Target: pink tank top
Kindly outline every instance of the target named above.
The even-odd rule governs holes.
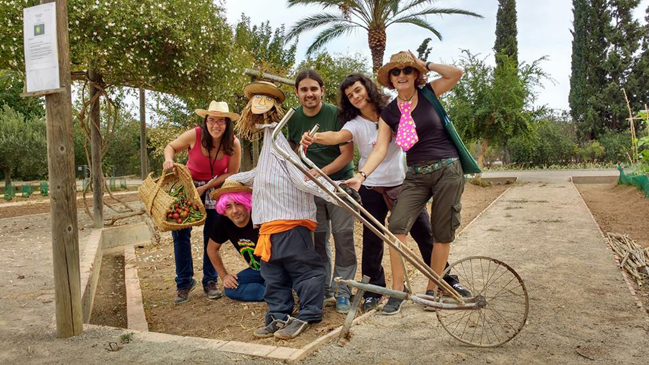
[[[196,140],[194,146],[188,151],[188,161],[186,165],[190,172],[194,181],[208,181],[215,177],[227,172],[227,170],[231,156],[226,154],[220,159],[214,161],[214,159],[204,155],[201,150],[201,143],[202,129],[200,126],[195,128],[196,134]],[[210,164],[212,164],[212,168],[210,168]],[[213,147],[218,148],[218,145]]]

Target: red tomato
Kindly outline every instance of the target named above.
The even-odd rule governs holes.
[[[179,219],[180,217],[180,215],[178,213],[174,213],[172,217],[175,219]]]
[[[179,219],[181,218],[177,219],[177,223],[179,223],[179,224],[183,222],[183,219]]]

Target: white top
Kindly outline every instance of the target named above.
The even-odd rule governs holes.
[[[392,137],[388,147],[386,155],[384,159],[362,184],[366,186],[389,187],[401,185],[405,177],[406,170],[405,165],[405,152],[394,143],[394,137]],[[358,149],[361,157],[359,163],[359,171],[363,167],[374,147],[378,136],[378,123],[366,119],[359,115],[357,117],[345,123],[342,128],[352,133],[354,142]]]
[[[257,167],[252,170],[235,174],[228,177],[228,180],[235,180],[245,185],[253,187],[252,219],[255,227],[276,220],[298,220],[305,219],[316,222],[316,208],[313,196],[318,196],[326,200],[337,204],[330,195],[318,188],[313,181],[304,182],[304,175],[301,171],[272,148],[271,136],[273,128],[276,123],[269,125],[264,125],[264,143],[259,158]],[[292,156],[294,160],[301,161],[291,148],[283,133],[278,133],[277,142],[281,148]],[[321,176],[319,179],[324,185],[333,189]]]

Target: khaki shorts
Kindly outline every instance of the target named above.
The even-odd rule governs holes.
[[[458,160],[431,173],[407,173],[389,222],[389,230],[394,234],[407,234],[418,216],[431,197],[433,197],[431,217],[431,223],[433,234],[433,243],[451,243],[455,238],[455,231],[460,226],[461,214],[461,196],[464,190],[465,179],[460,161]],[[434,163],[436,161],[427,161],[422,165]]]

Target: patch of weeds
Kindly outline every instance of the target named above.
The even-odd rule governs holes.
[[[492,185],[493,184],[489,182],[482,179],[481,179],[471,178],[473,179],[469,179],[468,182],[474,185],[485,188],[487,187],[491,187]]]
[[[537,220],[529,220],[529,222],[533,224],[542,223],[560,223],[564,222],[562,219],[558,218],[556,219]]]
[[[120,336],[120,341],[122,344],[126,344],[130,343],[133,339],[133,333],[131,332],[127,333],[125,333],[121,335]]]
[[[511,214],[507,213],[505,215],[506,218],[510,218],[513,217]]]
[[[516,206],[508,206],[504,208],[506,210],[521,209],[524,207]]]
[[[502,232],[502,229],[491,227],[486,231],[498,232]]]

